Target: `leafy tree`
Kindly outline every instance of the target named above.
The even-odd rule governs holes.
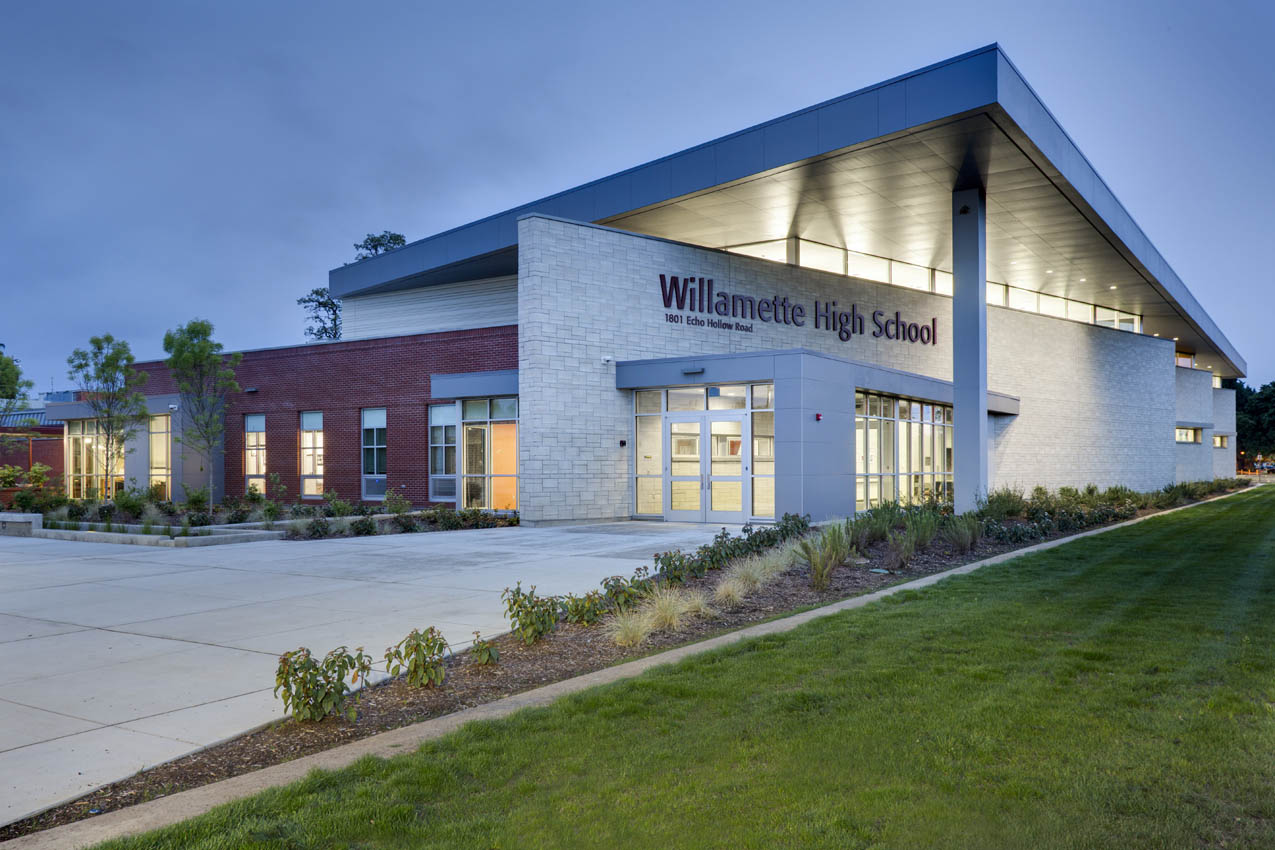
[[[331,295],[327,287],[313,289],[309,294],[297,300],[297,304],[305,308],[309,322],[305,330],[305,337],[316,340],[340,340],[342,331],[341,320],[342,301]]]
[[[1251,462],[1259,453],[1268,459],[1275,458],[1275,382],[1267,383],[1259,389],[1250,388],[1241,381],[1236,381],[1236,414],[1237,448],[1244,452],[1244,459]]]
[[[128,450],[127,444],[148,421],[149,415],[145,399],[140,390],[149,376],[134,369],[135,360],[127,341],[115,339],[110,333],[90,339],[88,349],[75,349],[68,358],[68,376],[81,393],[81,399],[91,410],[98,429],[97,437],[101,455],[102,471],[107,474],[107,495],[111,495],[115,467]]]
[[[28,394],[35,384],[23,378],[18,360],[0,353],[0,420],[15,412],[24,408],[29,404]],[[21,438],[11,437],[0,431],[0,451],[8,452],[21,443]],[[35,424],[32,418],[31,424]]]
[[[378,235],[368,234],[364,240],[354,245],[357,252],[356,261],[364,260],[406,245],[406,240],[402,234],[395,233],[387,230]]]
[[[166,332],[163,341],[164,351],[169,355],[165,362],[180,392],[182,427],[173,429],[176,440],[194,450],[201,457],[201,471],[207,471],[207,485],[212,501],[216,500],[213,477],[213,457],[221,445],[225,430],[224,415],[227,394],[240,391],[234,371],[242,360],[242,354],[223,355],[223,345],[212,339],[213,325],[207,320],[193,319],[185,325]]]

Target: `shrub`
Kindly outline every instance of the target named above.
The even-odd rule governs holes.
[[[613,576],[603,579],[601,583],[602,591],[612,607],[619,611],[623,611],[630,608],[638,601],[648,595],[654,588],[654,582],[649,576],[649,570],[645,567],[640,567],[635,572],[632,578],[626,578],[622,576]]]
[[[649,621],[643,612],[635,610],[619,611],[608,620],[604,627],[607,637],[619,647],[634,647],[640,645],[649,635],[652,629]]]
[[[474,631],[474,640],[470,652],[475,663],[483,666],[494,664],[499,660],[499,652],[497,647],[490,641],[483,639],[478,631]]]
[[[304,529],[305,536],[311,539],[321,539],[329,536],[332,532],[331,525],[325,517],[315,517],[305,524]]]
[[[426,515],[429,521],[441,530],[457,530],[463,527],[461,518],[455,510],[446,506],[431,509]]]
[[[591,591],[581,596],[567,594],[559,599],[562,613],[568,623],[582,625],[592,625],[603,617],[607,609],[607,598],[599,591]]]
[[[350,532],[355,536],[375,536],[378,532],[377,523],[371,516],[360,516],[352,521],[349,526]]]
[[[136,518],[141,515],[146,505],[144,494],[135,488],[129,488],[116,494],[114,501],[115,507],[118,513],[127,518]]]
[[[700,557],[700,552],[695,556],[688,556],[677,550],[668,552],[658,553],[654,556],[655,566],[654,572],[662,581],[673,584],[680,584],[692,577],[701,577],[706,574],[708,560],[712,559],[716,553],[703,553],[708,557]],[[700,549],[711,548],[712,544]]]
[[[51,467],[39,462],[32,464],[26,475],[26,481],[28,486],[36,489],[43,489],[49,482],[49,477],[48,473],[51,472]]]
[[[191,527],[204,527],[212,524],[212,518],[207,512],[201,511],[191,511],[186,515],[185,524]]]
[[[949,516],[943,522],[939,530],[939,535],[941,539],[953,548],[962,553],[968,553],[976,546],[982,534],[983,524],[976,514],[971,512],[965,514]]]
[[[186,491],[186,506],[189,511],[203,511],[208,507],[210,495],[207,488],[188,488]]]
[[[235,524],[247,522],[250,518],[251,512],[249,508],[242,504],[236,504],[226,512],[225,519],[225,523]]]
[[[1101,501],[1105,503],[1113,505],[1136,500],[1140,494],[1130,488],[1121,485],[1118,485],[1107,488],[1102,494]]]
[[[354,513],[354,509],[351,503],[344,500],[340,499],[336,491],[332,490],[323,493],[323,498],[327,504],[327,515],[330,517],[345,517]]]
[[[22,479],[24,470],[20,466],[6,465],[0,465],[0,487],[8,488],[17,486],[19,481]]]
[[[512,632],[527,645],[531,645],[541,638],[551,633],[556,627],[558,607],[555,597],[538,597],[534,584],[527,592],[522,590],[519,581],[513,589],[505,588],[501,598],[505,602],[506,616],[512,627]]]
[[[315,660],[309,649],[303,647],[280,656],[276,677],[275,697],[281,695],[285,711],[290,711],[298,721],[309,721],[342,714],[350,686],[365,682],[371,669],[372,660],[359,646],[352,654],[344,645],[329,652],[321,662]],[[351,721],[356,717],[356,711],[352,706],[346,714]]]
[[[905,524],[905,530],[914,536],[917,550],[926,550],[933,540],[938,530],[940,515],[937,511],[929,508],[923,507],[909,511]]]
[[[852,520],[847,520],[845,524],[847,534],[852,547],[860,553],[865,553],[870,546],[887,538],[891,530],[890,519],[889,515],[872,510],[861,514]]]
[[[14,493],[12,502],[14,508],[21,512],[28,513],[35,512],[39,497],[36,491],[28,488],[24,488]]]
[[[843,523],[837,522],[825,527],[819,534],[799,541],[798,548],[801,557],[810,567],[811,587],[818,592],[826,591],[830,584],[834,569],[848,559],[853,549]]]
[[[978,512],[982,518],[1001,521],[1007,518],[1021,516],[1027,507],[1027,503],[1020,490],[1009,488],[1003,488],[990,492],[985,498],[979,497]]]
[[[67,518],[74,521],[81,521],[88,517],[89,510],[88,505],[80,501],[72,501],[67,504]]]
[[[900,570],[906,567],[914,556],[917,548],[917,538],[913,531],[906,529],[900,532],[892,532],[887,542],[887,549],[885,559],[885,567],[890,570]]]
[[[392,525],[401,533],[407,533],[416,532],[418,528],[416,519],[409,513],[395,513],[391,520]]]
[[[97,506],[96,512],[97,516],[96,518],[98,522],[107,522],[115,515],[115,506],[111,503],[102,503]]]
[[[429,687],[441,684],[445,677],[444,657],[448,646],[441,633],[431,625],[424,632],[414,629],[399,644],[387,648],[385,655],[387,673],[395,677],[404,672],[407,685],[414,687]]]
[[[383,505],[385,511],[391,514],[397,515],[401,515],[405,514],[411,510],[411,504],[399,491],[390,489],[387,491]]]

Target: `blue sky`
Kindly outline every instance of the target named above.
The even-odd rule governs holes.
[[[999,43],[1249,364],[1250,384],[1275,380],[1269,299],[1275,279],[1263,247],[1271,242],[1275,188],[1275,72],[1269,62],[1275,11],[1261,2],[1062,2],[736,3],[359,4],[218,2],[6,4],[0,25],[0,339],[41,389],[66,386],[65,357],[91,335],[109,331],[130,341],[139,359],[160,356],[163,331],[196,316],[212,320],[228,348],[252,348],[301,342],[303,319],[294,301],[353,255],[352,244],[368,232],[394,229],[414,240],[995,41]]]

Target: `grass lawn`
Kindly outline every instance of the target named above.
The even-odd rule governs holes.
[[[785,635],[756,640],[498,721],[480,723],[393,761],[372,760],[225,807],[179,826],[106,846],[117,848],[360,847],[856,848],[879,847],[992,848],[1273,847],[1275,830],[1275,487],[1265,487],[893,597],[892,601],[820,620]]]

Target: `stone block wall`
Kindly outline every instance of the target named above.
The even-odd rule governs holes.
[[[544,216],[528,216],[519,222],[519,364],[521,408],[520,470],[523,518],[530,521],[627,517],[631,512],[631,450],[618,444],[632,432],[632,394],[615,389],[614,361],[800,348],[944,380],[951,380],[950,298]],[[1151,337],[999,308],[988,308],[989,389],[1021,398],[1020,415],[997,418],[993,485],[1049,486],[1120,483],[1145,490],[1174,480],[1174,372],[1171,343]],[[749,331],[687,324],[687,319],[713,316],[664,307],[659,275],[713,279],[717,290],[760,298],[785,297],[806,307],[805,326],[752,320]],[[866,315],[864,332],[842,342],[836,332],[815,327],[812,307],[817,300]],[[936,326],[936,346],[873,336],[873,313]]]

